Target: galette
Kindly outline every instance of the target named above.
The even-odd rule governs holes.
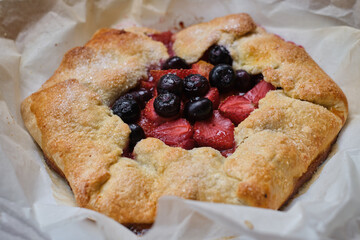
[[[217,18],[210,21],[193,25],[176,32],[164,32],[142,27],[132,27],[124,29],[99,29],[84,46],[74,48],[67,52],[57,70],[38,90],[22,102],[21,109],[23,120],[28,130],[42,150],[48,165],[67,180],[79,206],[101,212],[123,224],[144,224],[154,222],[159,197],[169,195],[194,200],[278,209],[286,203],[326,158],[347,118],[348,110],[346,97],[340,88],[312,59],[301,46],[288,42],[256,25],[248,14],[240,13]]]

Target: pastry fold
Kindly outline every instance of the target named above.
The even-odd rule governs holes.
[[[235,14],[190,27],[175,34],[174,51],[190,63],[198,60],[212,44],[222,44],[229,48],[233,58],[235,69],[243,68],[253,73],[263,72],[265,80],[282,89],[270,92],[261,100],[257,110],[235,128],[236,151],[227,159],[216,150],[209,147],[196,148],[189,150],[171,147],[154,138],[142,139],[134,148],[134,160],[121,156],[129,141],[130,128],[120,118],[112,113],[109,107],[114,100],[137,85],[147,74],[148,69],[168,58],[166,46],[133,29],[129,32],[112,29],[100,29],[85,46],[72,49],[65,56],[60,66],[49,80],[36,92],[23,101],[21,110],[25,126],[41,148],[50,165],[67,180],[73,191],[78,205],[101,212],[124,224],[141,223],[151,223],[155,220],[157,203],[160,196],[169,195],[196,200],[246,205],[276,209],[280,208],[298,188],[303,176],[314,170],[328,152],[347,118],[347,101],[341,90],[300,47],[267,33],[256,26],[248,14]],[[195,45],[194,52],[189,50]]]

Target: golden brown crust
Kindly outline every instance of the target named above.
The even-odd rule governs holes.
[[[334,114],[321,106],[288,97],[281,91],[272,91],[267,94],[265,98],[260,101],[259,107],[235,129],[235,139],[238,144],[236,151],[226,160],[224,167],[227,174],[232,177],[243,180],[239,185],[239,196],[247,200],[248,204],[269,208],[278,209],[293,191],[297,181],[307,170],[309,166],[319,154],[327,149],[336,137],[342,126],[342,121]],[[244,181],[244,176],[248,179]]]
[[[344,124],[347,118],[348,110],[347,99],[342,91],[337,85],[315,62],[306,52],[303,47],[298,46],[291,42],[286,42],[278,36],[266,32],[259,27],[255,33],[239,39],[233,43],[231,50],[235,52],[234,57],[234,65],[235,69],[244,69],[250,72],[255,73],[262,72],[266,80],[277,87],[281,87],[287,95],[295,98],[312,102],[324,106],[342,119]]]
[[[200,59],[207,49],[214,44],[221,43],[228,47],[227,43],[252,31],[256,29],[256,25],[248,14],[243,13],[241,14],[235,14],[222,17],[216,18],[211,21],[198,24],[189,27],[177,33],[174,37],[175,41],[173,47],[175,54],[184,59],[189,63],[193,63]]]
[[[120,118],[112,114],[108,106],[120,95],[136,85],[146,73],[149,66],[157,64],[168,57],[165,46],[148,38],[142,31],[131,33],[118,30],[105,29],[98,31],[86,45],[69,51],[65,56],[59,68],[40,90],[24,100],[21,107],[22,115],[26,126],[49,160],[67,179],[80,206],[96,210],[105,214],[124,224],[137,223],[152,223],[156,215],[156,203],[161,196],[170,195],[196,200],[247,205],[277,209],[284,203],[298,186],[298,182],[322,152],[326,152],[343,125],[347,115],[346,98],[338,87],[313,61],[303,50],[259,29],[247,14],[236,14],[193,26],[176,34],[175,51],[189,62],[198,60],[210,45],[220,42],[229,48],[234,59],[234,66],[245,68],[253,73],[262,71],[267,81],[284,89],[268,93],[260,102],[258,109],[236,127],[235,134],[237,149],[230,157],[224,158],[217,150],[207,147],[188,150],[166,146],[161,140],[153,138],[144,139],[135,146],[133,159],[122,157],[123,150],[127,145],[130,129]],[[187,47],[189,43],[197,47],[193,53]],[[304,73],[291,69],[300,68]],[[194,31],[203,33],[198,35]],[[309,78],[312,73],[315,77]]]
[[[147,78],[148,68],[159,65],[161,61],[165,61],[168,57],[167,49],[162,43],[154,41],[145,35],[114,29],[100,29],[94,35],[91,40],[82,47],[77,47],[67,52],[64,57],[59,67],[54,74],[41,88],[45,88],[68,79],[76,79],[81,83],[87,86],[101,96],[102,101],[108,105],[114,102],[117,98],[136,85],[140,79]]]

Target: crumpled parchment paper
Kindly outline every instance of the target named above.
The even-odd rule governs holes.
[[[157,219],[151,230],[144,235],[144,239],[360,239],[360,44],[360,1],[351,0],[291,1],[271,0],[211,1],[151,0],[116,1],[112,0],[57,0],[11,1],[0,1],[0,192],[0,239],[139,239],[136,235],[120,224],[105,216],[96,212],[76,207],[70,188],[44,164],[42,153],[24,128],[19,109],[22,100],[40,87],[52,74],[58,66],[65,52],[73,47],[83,45],[98,28],[128,24],[138,24],[163,30],[179,28],[179,22],[183,21],[185,26],[231,13],[248,12],[258,24],[288,40],[303,46],[314,59],[342,88],[349,101],[350,115],[328,159],[311,181],[284,211],[276,211],[249,207],[191,201],[172,197],[164,197],[160,199]]]

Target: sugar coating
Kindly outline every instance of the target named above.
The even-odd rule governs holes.
[[[246,205],[277,209],[286,201],[293,191],[299,179],[318,156],[327,151],[342,127],[347,117],[347,101],[341,90],[313,61],[302,48],[288,43],[256,26],[248,14],[234,14],[192,26],[175,34],[174,51],[189,63],[196,62],[211,45],[218,43],[228,47],[234,60],[234,69],[243,68],[253,73],[263,72],[265,80],[282,89],[270,92],[259,103],[259,108],[235,128],[236,151],[226,159],[214,148],[205,147],[188,150],[168,146],[158,139],[152,138],[142,139],[134,148],[134,160],[121,156],[129,140],[130,128],[117,116],[113,115],[109,107],[118,97],[137,85],[146,76],[150,66],[157,65],[168,58],[167,49],[163,44],[152,40],[145,34],[157,32],[149,29],[133,27],[127,31],[111,29],[100,29],[85,46],[72,49],[65,56],[60,66],[49,80],[35,93],[25,99],[21,106],[22,115],[27,128],[57,171],[65,176],[74,193],[78,205],[101,212],[124,224],[135,223],[151,223],[155,220],[157,203],[160,196],[169,195],[196,200]]]

